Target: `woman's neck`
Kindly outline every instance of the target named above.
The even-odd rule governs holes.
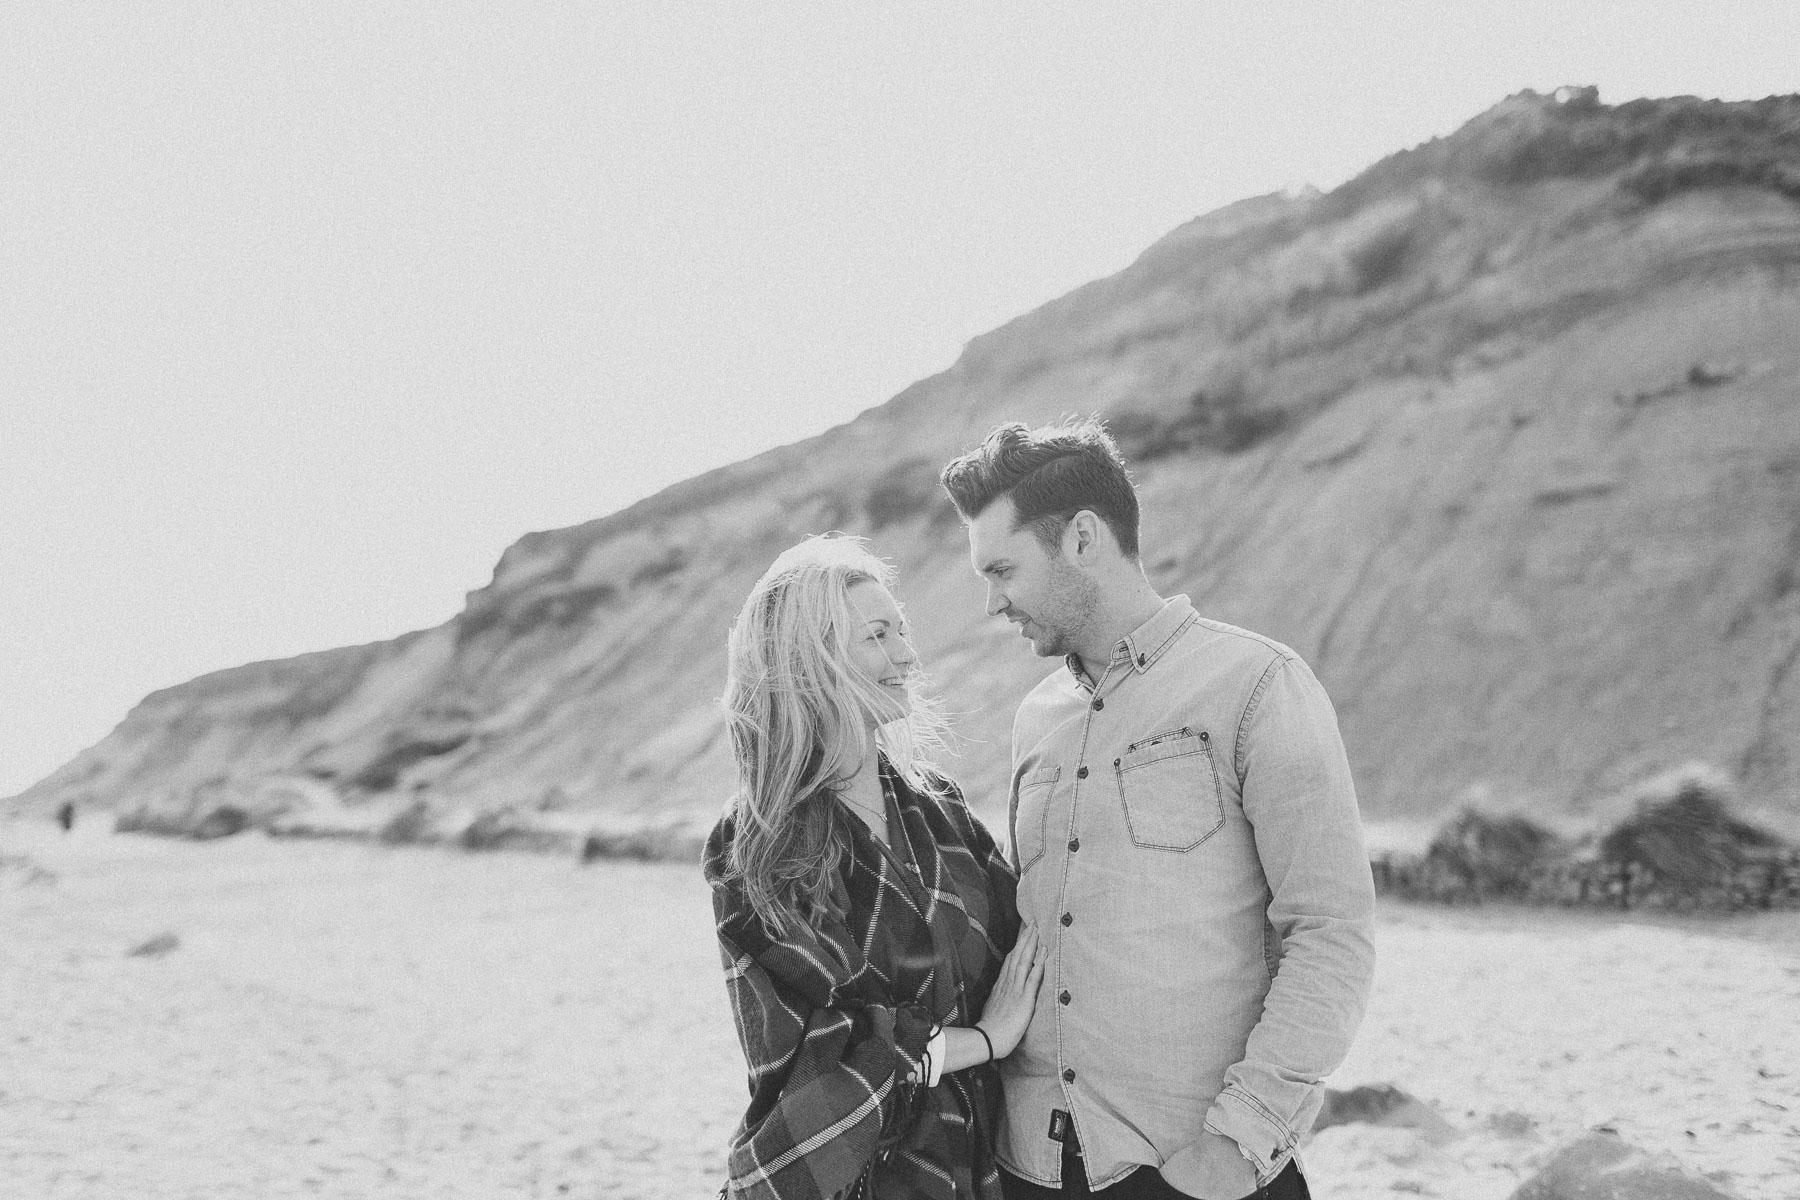
[[[885,797],[880,779],[878,750],[873,732],[871,730],[862,762],[855,773],[844,784],[840,797],[848,808],[857,815],[877,838],[884,842],[888,841]]]

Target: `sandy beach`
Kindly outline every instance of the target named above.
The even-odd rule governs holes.
[[[717,1190],[725,1141],[745,1099],[741,1062],[724,999],[705,889],[694,867],[609,863],[584,868],[567,859],[239,837],[206,845],[109,834],[97,820],[65,837],[49,825],[0,824],[0,1197],[32,1198],[375,1197],[701,1197]],[[1305,1151],[1317,1195],[1345,1199],[1410,1194],[1456,1200],[1503,1200],[1554,1148],[1598,1124],[1708,1174],[1747,1200],[1792,1200],[1800,1170],[1800,923],[1795,914],[1708,920],[1387,906],[1381,916],[1378,990],[1354,1053],[1330,1084],[1394,1083],[1426,1101],[1453,1126],[1453,1136],[1359,1125],[1324,1129]],[[167,932],[180,943],[160,954],[128,952]]]

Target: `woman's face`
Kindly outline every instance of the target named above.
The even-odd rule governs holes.
[[[916,664],[916,656],[897,603],[884,585],[871,579],[852,584],[847,595],[858,622],[850,631],[850,656],[853,664],[873,685],[885,703],[879,714],[880,723],[896,720],[910,713],[911,702],[906,682]]]

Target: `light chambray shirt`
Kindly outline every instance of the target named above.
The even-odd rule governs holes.
[[[997,1154],[1008,1171],[1041,1184],[1060,1184],[1062,1146],[1049,1135],[1057,1109],[1073,1119],[1091,1186],[1103,1187],[1141,1164],[1155,1165],[1176,1188],[1201,1193],[1201,1155],[1234,1144],[1265,1181],[1284,1165],[1321,1107],[1321,1079],[1341,1063],[1361,1020],[1372,981],[1374,892],[1349,768],[1330,699],[1295,652],[1265,637],[1197,616],[1187,596],[1176,596],[1119,644],[1100,679],[1088,680],[1074,659],[1031,691],[1016,716],[1009,815],[1021,914],[1038,928],[1052,951],[1034,1018],[1022,1043],[1002,1064],[1006,1101]]]

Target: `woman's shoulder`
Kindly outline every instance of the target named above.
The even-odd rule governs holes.
[[[709,884],[717,888],[729,882],[732,874],[730,865],[737,829],[737,798],[734,796],[726,801],[717,820],[705,840],[701,862],[703,874]]]
[[[931,764],[920,767],[920,773],[930,787],[938,794],[962,802],[962,790],[952,777]]]
[[[919,803],[940,813],[941,819],[946,820],[960,832],[966,833],[974,830],[979,824],[965,798],[962,789],[951,777],[935,767],[922,765],[917,770],[917,781],[908,781],[908,787]]]
[[[922,766],[918,773],[924,785],[921,791],[937,801],[951,813],[967,813],[967,805],[962,789],[951,777],[934,766]]]
[[[903,767],[884,750],[878,753],[877,760],[881,776],[907,791],[921,797],[951,798],[961,801],[961,790],[951,778],[934,765],[926,762],[915,761]]]
[[[973,851],[978,859],[983,859],[996,851],[997,844],[990,830],[966,799],[962,789],[952,778],[935,768],[923,768],[920,773],[927,783],[927,788],[915,789],[922,802],[937,810],[948,827],[947,841],[959,842]]]

